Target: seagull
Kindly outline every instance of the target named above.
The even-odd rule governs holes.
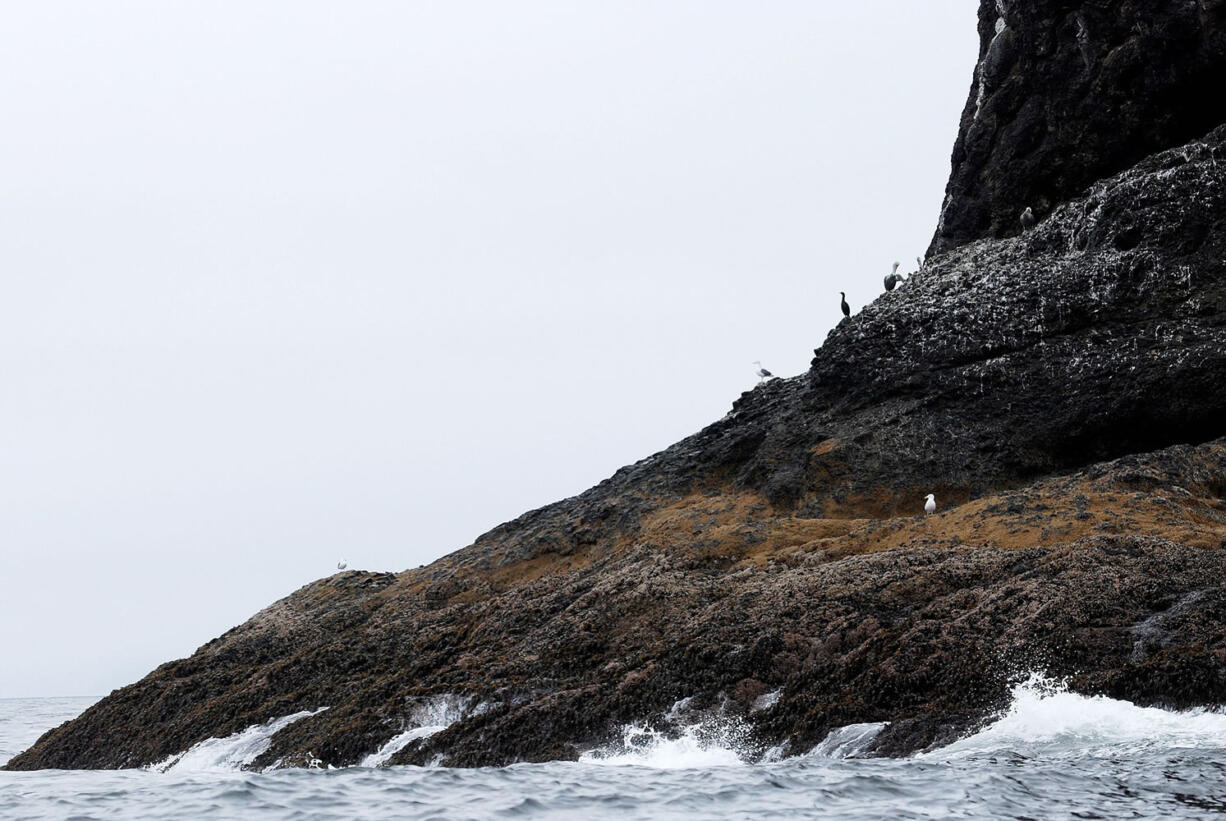
[[[845,292],[840,292],[842,298],[841,301],[841,308],[842,312],[845,317],[850,317],[850,308],[845,298]]]
[[[924,507],[925,514],[928,515],[935,513],[936,509],[936,504],[934,494],[928,494],[926,497],[926,501]]]
[[[338,570],[345,570],[347,566],[347,560],[343,559],[337,563]]]
[[[884,285],[887,292],[892,291],[894,287],[905,279],[897,273],[900,263],[896,261],[893,264],[891,273],[884,278]]]
[[[760,361],[754,361],[753,364],[757,366],[756,375],[760,378],[760,383],[769,378],[773,378],[774,376],[771,372],[763,367],[762,366]]]
[[[1033,214],[1031,207],[1028,206],[1024,209],[1019,218],[1023,231],[1030,229],[1036,224],[1036,219]]]

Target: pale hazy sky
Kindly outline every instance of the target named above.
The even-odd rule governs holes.
[[[736,2],[137,2],[9,3],[0,33],[0,545],[0,696],[100,695],[183,655],[348,558],[352,568],[397,571],[430,561],[524,511],[573,494],[722,416],[754,379],[753,359],[782,375],[800,373],[837,319],[840,289],[855,308],[876,297],[893,259],[909,271],[933,230],[976,54],[975,0]]]

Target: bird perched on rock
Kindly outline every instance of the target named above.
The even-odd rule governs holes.
[[[760,378],[760,383],[769,378],[773,378],[774,376],[771,372],[763,367],[762,366],[760,361],[754,361],[753,364],[757,366],[755,373]]]
[[[347,560],[343,559],[337,563],[338,570],[345,570],[347,566]]]
[[[885,276],[884,281],[884,287],[887,292],[891,291],[900,283],[904,281],[904,277],[896,273],[901,263],[894,261],[891,273]]]
[[[1024,209],[1019,218],[1023,231],[1029,230],[1031,228],[1036,224],[1036,219],[1033,214],[1031,207],[1028,206]]]
[[[845,317],[850,317],[850,308],[845,298],[845,292],[840,292],[841,298],[841,308],[842,312]]]
[[[936,509],[936,504],[934,494],[928,494],[926,497],[926,501],[924,507],[925,514],[928,515],[935,513]]]

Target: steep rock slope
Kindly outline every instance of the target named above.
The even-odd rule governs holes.
[[[1226,120],[1226,1],[1212,0],[981,0],[979,14],[980,54],[953,154],[953,169],[930,252],[940,252],[979,238],[1005,236],[1019,232],[1018,214],[1029,205],[1040,218],[1099,179],[1129,167],[1148,154],[1189,141]]]

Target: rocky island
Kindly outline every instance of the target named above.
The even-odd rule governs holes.
[[[804,375],[767,382],[741,396],[724,418],[577,496],[525,514],[426,567],[395,574],[343,572],[310,584],[183,658],[110,695],[8,762],[8,769],[139,767],[169,760],[200,742],[296,714],[248,766],[354,765],[383,750],[379,763],[472,766],[563,759],[617,740],[625,723],[674,724],[714,713],[737,722],[747,751],[806,753],[840,726],[885,722],[861,754],[900,755],[945,743],[979,726],[1008,702],[1011,683],[1034,671],[1061,678],[1074,691],[1175,708],[1226,704],[1226,93],[1226,0],[983,0],[979,11],[980,53],[953,154],[953,169],[931,250],[917,275],[832,330]],[[941,504],[933,516],[918,515],[928,492]],[[1024,231],[1017,217],[1028,206],[1038,223]],[[442,703],[446,719],[424,717]]]

